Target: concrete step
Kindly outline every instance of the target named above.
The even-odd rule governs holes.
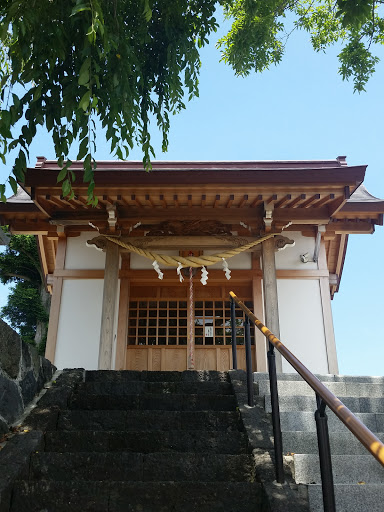
[[[144,431],[135,432],[117,431],[112,432],[106,431],[84,431],[54,431],[45,433],[45,451],[53,452],[87,452],[91,451],[98,452],[138,452],[142,453],[165,452],[190,452],[210,454],[214,453],[221,454],[248,454],[248,446],[246,434],[237,431],[227,432],[201,430],[183,431],[177,430],[148,432]]]
[[[316,378],[323,382],[356,382],[363,383],[380,384],[384,386],[384,376],[356,376],[346,375],[324,374],[315,374]],[[296,373],[278,373],[276,378],[280,381],[303,381],[303,379],[300,375]],[[269,380],[269,374],[264,372],[254,372],[254,382],[258,382],[262,381]]]
[[[122,396],[114,395],[105,395],[78,393],[74,392],[68,400],[68,405],[71,409],[102,410],[156,410],[179,411],[203,411],[207,410],[220,411],[233,411],[236,407],[236,400],[234,396],[228,395],[209,395],[187,394],[167,394],[127,395]]]
[[[333,393],[342,400],[342,397],[358,397],[381,398],[384,394],[384,384],[382,383],[371,382],[341,381],[337,382],[331,381],[322,383]],[[314,392],[306,382],[302,381],[284,380],[280,380],[278,383],[278,388],[279,396],[314,396]],[[270,395],[269,380],[260,380],[258,383],[260,395]]]
[[[270,510],[261,484],[256,482],[251,483],[237,482],[153,482],[149,484],[145,482],[64,482],[42,481],[34,483],[30,483],[23,481],[18,484],[14,491],[13,495],[11,512],[72,512],[76,511],[89,512],[168,512],[234,512],[266,512]]]
[[[281,427],[282,431],[316,431],[316,426],[314,416],[314,412],[297,411],[295,412],[281,412],[280,416],[281,422]],[[368,413],[356,413],[355,416],[361,421],[373,432],[384,432],[384,414]],[[328,423],[329,432],[339,432],[348,431],[348,429],[335,415],[332,411],[327,411]]]
[[[334,484],[356,484],[360,483],[365,484],[375,484],[384,483],[384,468],[370,455],[332,455],[332,465]],[[310,484],[321,484],[320,468],[318,456],[313,454],[294,454],[294,461],[295,480],[297,483]]]
[[[317,437],[316,432],[292,431],[282,432],[284,454],[294,453],[313,454],[317,454],[318,450]],[[334,455],[365,455],[368,453],[365,447],[355,438],[351,432],[347,431],[341,432],[329,432],[331,452]],[[384,433],[374,433],[384,443]]]
[[[384,486],[379,484],[335,484],[336,512],[382,512],[384,499]],[[323,512],[322,492],[321,485],[308,485],[308,489],[310,508],[311,512]]]
[[[85,371],[85,382],[106,382],[135,381],[158,382],[205,382],[209,381],[220,382],[229,382],[228,372],[208,371],[189,371],[187,370],[182,372],[172,371],[131,371],[125,370],[121,371],[101,370],[97,370],[93,371]]]
[[[233,394],[232,384],[228,382],[216,381],[212,380],[199,382],[185,381],[167,382],[125,381],[123,380],[117,381],[112,380],[103,382],[95,381],[85,382],[77,384],[76,392],[79,392],[88,394],[122,396],[137,394],[143,395],[144,394],[207,394],[224,395]]]
[[[130,411],[120,410],[69,410],[60,412],[57,424],[57,429],[72,431],[76,430],[107,431],[133,431],[200,430],[213,431],[244,430],[238,413],[234,411],[142,411],[134,410]]]
[[[149,482],[158,481],[224,481],[253,482],[255,478],[255,470],[252,456],[248,455],[201,454],[193,453],[149,453],[145,454],[129,452],[107,452],[103,453],[87,452],[68,453],[46,452],[32,454],[30,465],[30,479],[41,480],[76,481],[82,480],[91,481],[145,481]]]
[[[359,397],[342,397],[341,399],[344,405],[356,414],[358,412],[363,413],[384,413],[384,397],[377,398]],[[294,411],[316,411],[316,401],[314,396],[283,396],[279,396],[279,406],[281,412]],[[265,398],[265,408],[266,412],[271,412],[271,403],[268,395]]]

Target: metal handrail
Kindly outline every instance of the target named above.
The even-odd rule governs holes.
[[[231,290],[230,294],[232,301],[240,307],[252,323],[259,329],[269,342],[273,353],[273,348],[277,349],[281,355],[285,358],[315,392],[318,408],[315,414],[318,435],[319,451],[323,492],[324,511],[335,511],[332,471],[327,422],[325,411],[327,405],[381,465],[384,466],[384,444],[319,380],[301,362],[237,297]],[[280,456],[275,448],[277,481],[281,481],[281,471],[278,466],[282,467],[282,450]],[[276,390],[278,425],[274,430],[274,434],[281,434],[278,406],[277,385]],[[332,486],[332,493],[325,492],[328,488]],[[272,415],[274,420],[274,406],[272,402]],[[271,385],[272,380],[270,375]]]

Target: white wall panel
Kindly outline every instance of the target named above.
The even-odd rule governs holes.
[[[97,249],[93,246],[89,247],[86,246],[86,242],[99,235],[96,230],[89,232],[84,232],[78,237],[67,237],[67,243],[65,265],[65,269],[105,269],[105,253]]]
[[[248,270],[252,268],[251,252],[244,252],[232,257],[227,259],[228,266],[232,270]],[[225,249],[221,250],[209,251],[208,250],[204,251],[204,255],[211,255],[216,254],[219,252],[225,252]],[[215,264],[208,267],[208,272],[210,268],[211,269],[222,269],[222,262],[220,262]]]
[[[280,323],[280,330],[281,340],[294,355],[313,373],[328,373],[328,367],[320,289],[320,285],[318,280],[281,279],[277,281]],[[294,372],[293,368],[283,359],[283,372]]]
[[[308,252],[311,261],[313,257],[315,246],[315,238],[304,236],[299,232],[291,232],[287,231],[282,233],[282,235],[294,240],[295,244],[293,247],[289,245],[282,250],[275,253],[276,269],[299,270],[312,270],[318,268],[317,263],[312,262],[304,263],[300,262],[300,255],[304,254]]]
[[[97,369],[98,363],[103,287],[103,280],[64,280],[63,284],[55,359],[54,363],[59,369],[68,368],[84,368],[90,370]]]

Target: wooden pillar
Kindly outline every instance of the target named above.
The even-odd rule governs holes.
[[[54,277],[52,284],[52,296],[46,345],[45,356],[52,364],[55,364],[55,357],[57,337],[60,313],[61,299],[62,295],[63,279],[62,277]],[[63,270],[65,265],[66,248],[67,240],[65,236],[58,239],[57,251],[55,259],[55,270]]]
[[[108,240],[106,254],[102,310],[99,351],[98,368],[102,370],[108,370],[112,368],[113,334],[114,329],[114,325],[119,269],[119,246]]]
[[[264,303],[265,319],[265,324],[271,332],[280,339],[279,313],[278,308],[278,301],[275,258],[275,246],[274,239],[273,237],[266,240],[262,243],[262,256],[263,278]],[[282,359],[280,354],[276,350],[276,366],[277,372],[282,372]]]
[[[329,277],[320,277],[319,281],[323,314],[324,330],[328,364],[328,373],[333,374],[337,374],[339,373],[333,324],[330,292],[329,281]],[[318,263],[319,270],[328,270],[327,260],[326,256],[324,240],[321,240]]]
[[[127,367],[127,363],[126,359],[127,353],[128,326],[129,314],[130,284],[130,278],[122,277],[120,281],[120,293],[119,302],[118,321],[116,345],[115,364],[114,368],[117,370],[125,370]],[[122,271],[130,269],[130,253],[121,253],[121,269]]]

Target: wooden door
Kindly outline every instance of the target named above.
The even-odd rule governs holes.
[[[194,288],[194,318],[190,318],[188,283],[181,283],[173,286],[161,285],[156,287],[140,286],[131,286],[131,294],[129,306],[126,368],[130,370],[175,371],[187,370],[187,352],[190,329],[190,323],[192,321],[195,346],[195,370],[215,370],[226,371],[232,367],[232,355],[230,321],[229,285],[203,286],[197,283]],[[243,313],[239,309],[236,313],[236,329],[238,349],[238,368],[245,368]],[[237,287],[239,295],[245,299],[248,307],[252,310],[251,285]],[[255,366],[254,329],[251,330],[253,363]]]

